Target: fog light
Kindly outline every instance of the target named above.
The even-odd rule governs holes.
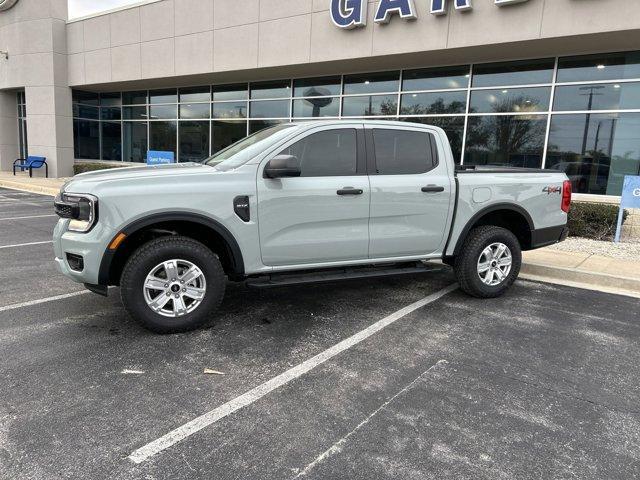
[[[79,255],[68,253],[66,252],[67,262],[71,270],[79,272],[83,271],[84,265],[83,257]]]

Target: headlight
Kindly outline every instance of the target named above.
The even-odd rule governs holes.
[[[87,194],[62,193],[60,196],[56,197],[54,204],[56,214],[62,218],[67,218],[71,219],[68,226],[69,231],[81,232],[84,233],[90,231],[97,221],[98,213],[98,201],[95,196]]]

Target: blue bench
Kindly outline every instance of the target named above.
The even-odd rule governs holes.
[[[20,171],[29,170],[29,175],[31,178],[34,167],[35,169],[42,168],[44,165],[45,169],[46,176],[48,179],[48,166],[46,162],[46,158],[38,156],[28,156],[27,159],[18,159],[14,161],[13,168],[13,175],[15,176],[17,167]]]

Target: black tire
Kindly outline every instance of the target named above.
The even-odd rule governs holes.
[[[513,233],[506,229],[494,226],[481,226],[472,230],[468,235],[455,262],[455,272],[461,289],[469,295],[480,298],[494,298],[502,295],[515,281],[519,274],[522,260],[521,247],[519,241]],[[485,249],[495,243],[501,243],[507,246],[511,253],[512,262],[510,272],[496,285],[490,285],[483,282],[478,271],[478,263],[482,254]]]
[[[144,327],[154,332],[163,334],[184,332],[196,329],[208,321],[212,312],[219,307],[224,296],[226,285],[226,277],[218,257],[209,249],[199,242],[187,237],[171,236],[152,240],[138,248],[131,256],[124,267],[120,284],[122,301],[127,312]],[[194,310],[179,317],[168,317],[154,311],[145,301],[144,286],[147,276],[157,265],[172,259],[179,259],[192,263],[200,269],[206,282],[206,290],[200,304]]]

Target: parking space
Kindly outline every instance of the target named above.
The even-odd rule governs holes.
[[[52,232],[57,219],[53,212],[52,197],[48,196],[0,188],[0,264],[1,268],[0,301],[0,308],[17,303],[27,302],[36,298],[46,297],[81,290],[81,286],[74,284],[56,272],[53,261]]]
[[[0,249],[0,478],[146,478],[265,478],[435,478],[632,478],[640,473],[640,383],[640,329],[636,299],[521,281],[503,298],[487,301],[472,299],[457,291],[442,292],[455,282],[449,270],[427,275],[258,291],[231,284],[222,307],[206,328],[187,334],[158,337],[132,324],[120,304],[116,288],[107,299],[88,293],[50,302],[7,309],[11,304],[82,290],[54,272],[51,244]],[[0,246],[39,241],[56,219],[41,216],[7,229],[0,220]],[[204,427],[190,432],[179,441],[173,436],[160,450],[136,463],[129,456],[207,413]],[[34,206],[20,206],[27,216],[51,212],[50,197],[26,196]],[[12,216],[14,204],[0,204],[0,219]],[[225,374],[204,375],[205,367]],[[277,389],[269,385],[284,374]]]

